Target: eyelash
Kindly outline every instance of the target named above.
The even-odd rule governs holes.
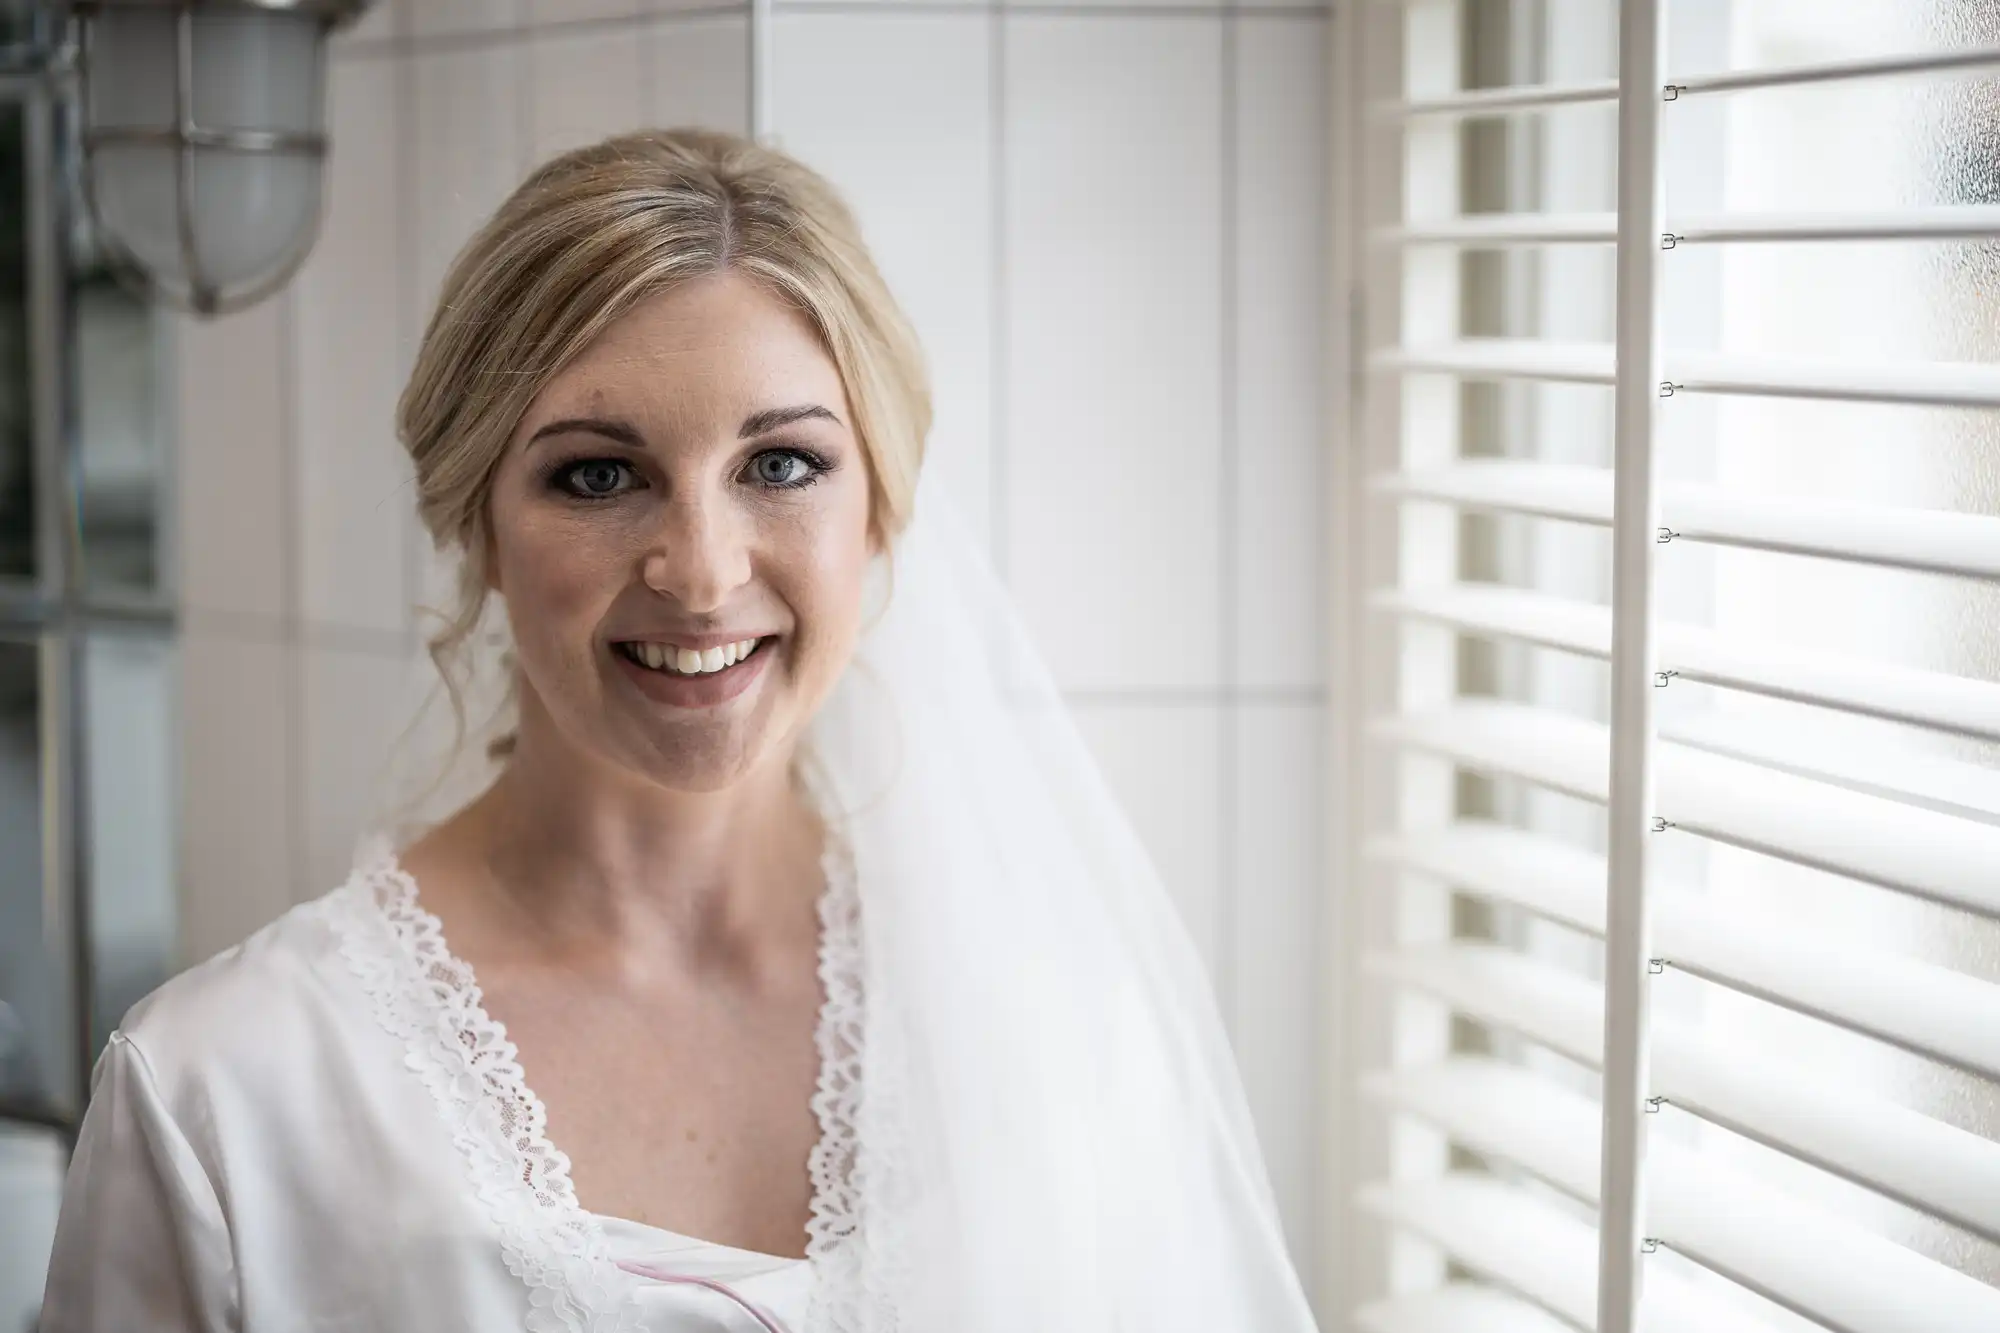
[[[622,458],[603,456],[588,456],[555,462],[544,470],[544,483],[574,499],[588,503],[612,500],[634,488],[629,486],[610,493],[594,494],[575,489],[574,475],[583,468],[594,465],[612,464],[630,475],[636,471],[631,464]],[[765,490],[801,490],[815,484],[835,467],[831,461],[812,451],[798,446],[786,445],[762,449],[746,463],[746,472],[754,467],[759,460],[773,454],[781,454],[800,459],[810,469],[804,476],[794,481],[779,483],[757,483]]]
[[[801,460],[809,470],[797,480],[783,483],[759,483],[768,489],[781,490],[801,490],[816,484],[835,467],[832,461],[811,450],[796,446],[786,445],[762,450],[750,460],[749,465],[753,468],[760,459],[772,454],[786,455]]]

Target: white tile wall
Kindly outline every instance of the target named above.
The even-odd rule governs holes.
[[[411,141],[413,159],[410,243],[415,253],[414,284],[408,295],[416,304],[418,329],[435,301],[451,259],[525,175],[523,59],[518,43],[508,42],[420,52],[410,59],[413,90]]]
[[[647,61],[648,121],[657,127],[700,126],[740,133],[747,132],[749,119],[748,21],[740,16],[706,15],[698,17],[675,17],[656,22],[645,31],[644,48]]]
[[[524,0],[397,0],[404,8],[407,31],[414,36],[426,37],[439,35],[489,32],[518,26],[523,18]]]
[[[539,33],[524,46],[523,70],[529,116],[528,161],[536,163],[567,150],[639,127],[647,118],[645,75],[647,65],[645,43],[626,27],[560,28]]]
[[[1326,205],[1326,25],[1323,19],[1245,19],[1236,24],[1234,309],[1236,322],[1232,532],[1236,545],[1231,636],[1235,642],[1237,683],[1248,687],[1311,688],[1322,682],[1323,615],[1319,571],[1323,560],[1324,475],[1322,469],[1323,311],[1328,301],[1324,257],[1330,248]]]
[[[189,632],[183,638],[180,651],[181,857],[182,913],[179,935],[181,955],[188,962],[203,960],[252,932],[291,904],[295,877],[292,709],[293,667],[291,651],[283,642]]]
[[[404,323],[413,347],[432,311],[451,260],[525,175],[529,157],[525,140],[530,102],[519,76],[526,62],[517,40],[435,50],[420,48],[408,59],[410,136],[403,244],[407,252]],[[410,555],[405,574],[407,601],[439,607],[451,602],[451,570],[434,559],[431,544],[407,510],[405,539]]]
[[[1230,830],[1233,915],[1227,1003],[1235,1048],[1295,1260],[1303,1267],[1313,1257],[1312,1209],[1315,1184],[1314,1088],[1321,1034],[1319,982],[1314,966],[1319,941],[1318,908],[1324,820],[1322,765],[1324,714],[1318,704],[1245,704],[1234,718],[1236,754]]]
[[[841,187],[927,347],[938,402],[932,458],[990,541],[1109,775],[1153,851],[1217,981],[1296,1251],[1308,1254],[1315,1048],[1313,908],[1319,885],[1320,491],[1325,6],[1318,0],[1212,3],[956,6],[779,0],[773,33],[775,136]],[[184,648],[186,953],[201,957],[339,877],[357,832],[380,822],[423,763],[390,753],[421,688],[410,604],[448,592],[415,526],[389,413],[449,258],[542,154],[638,124],[747,126],[747,21],[697,0],[387,0],[334,54],[329,231],[292,296],[183,339],[181,514],[190,627]]]
[[[285,323],[290,304],[283,297],[216,321],[182,320],[178,339],[177,514],[182,600],[193,619],[209,614],[274,622],[289,613],[290,599],[286,481],[287,377]]]
[[[993,137],[993,23],[986,14],[864,15],[803,13],[779,17],[775,41],[773,114],[784,147],[840,184],[888,281],[918,330],[930,363],[936,414],[926,464],[942,472],[967,521],[983,541],[990,534],[996,248]]]
[[[1004,59],[1005,328],[1003,562],[1062,684],[1075,688],[1214,687],[1220,684],[1221,267],[1221,19],[1024,17],[1008,21]]]
[[[525,0],[525,22],[534,25],[558,23],[583,22],[643,14],[655,9],[657,0]]]
[[[404,624],[403,598],[411,497],[406,458],[394,436],[394,408],[407,368],[401,345],[401,294],[398,82],[387,60],[337,61],[332,72],[329,122],[334,153],[328,171],[328,209],[322,235],[296,285],[294,411],[298,616],[310,623],[400,633]]]
[[[1077,726],[1156,862],[1213,979],[1222,968],[1228,926],[1222,894],[1223,824],[1228,796],[1220,777],[1225,713],[1219,705],[1165,705],[1093,701],[1074,704]]]
[[[315,644],[300,653],[301,846],[299,852],[301,896],[314,896],[335,886],[349,868],[357,836],[380,828],[388,815],[387,793],[398,742],[410,720],[411,670],[408,657]]]

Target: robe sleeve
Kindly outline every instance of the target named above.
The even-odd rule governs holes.
[[[143,1053],[123,1033],[114,1033],[93,1074],[93,1092],[68,1171],[39,1327],[42,1333],[236,1333],[240,1328],[233,1240],[210,1175],[163,1099]]]

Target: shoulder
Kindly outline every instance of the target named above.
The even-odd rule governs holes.
[[[119,1034],[145,1063],[168,1097],[191,1082],[250,1073],[281,1060],[289,1063],[302,1050],[324,1045],[339,1029],[366,1018],[365,1003],[345,954],[357,920],[372,901],[359,871],[322,897],[294,907],[243,941],[180,973],[132,1007],[120,1023]]]

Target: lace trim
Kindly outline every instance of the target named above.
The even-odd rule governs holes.
[[[820,1132],[808,1160],[812,1194],[806,1253],[816,1273],[805,1322],[807,1333],[856,1333],[868,1327],[862,1259],[862,1171],[859,1127],[866,1023],[860,900],[850,851],[828,820],[823,868],[826,888],[819,902],[820,939],[817,968],[823,995],[816,1035],[819,1069],[811,1104]]]
[[[598,1223],[577,1201],[567,1157],[546,1136],[546,1109],[528,1085],[505,1027],[487,1013],[473,970],[450,952],[439,920],[420,905],[416,883],[400,865],[387,838],[364,840],[348,884],[329,898],[345,961],[369,997],[381,1026],[406,1044],[408,1062],[426,1084],[466,1163],[473,1186],[500,1235],[504,1262],[530,1293],[528,1333],[628,1333],[639,1317],[629,1289],[613,1291],[617,1271]],[[828,819],[818,912],[820,928],[817,968],[823,992],[815,1033],[819,1068],[811,1106],[821,1132],[808,1157],[811,1192],[807,1255],[815,1274],[806,1327],[833,1333],[870,1328],[861,1231],[863,1167],[859,1128],[866,1016],[860,898],[850,850]]]
[[[567,1157],[546,1138],[546,1110],[526,1083],[514,1044],[485,1010],[473,970],[449,952],[438,919],[419,905],[415,883],[399,865],[386,838],[370,838],[357,856],[355,873],[338,896],[344,907],[341,953],[374,1004],[378,1022],[407,1045],[407,1062],[427,1086],[468,1167],[471,1182],[500,1235],[504,1262],[529,1291],[528,1333],[599,1333],[635,1329],[637,1309],[610,1286],[614,1269],[598,1224],[577,1202]]]

